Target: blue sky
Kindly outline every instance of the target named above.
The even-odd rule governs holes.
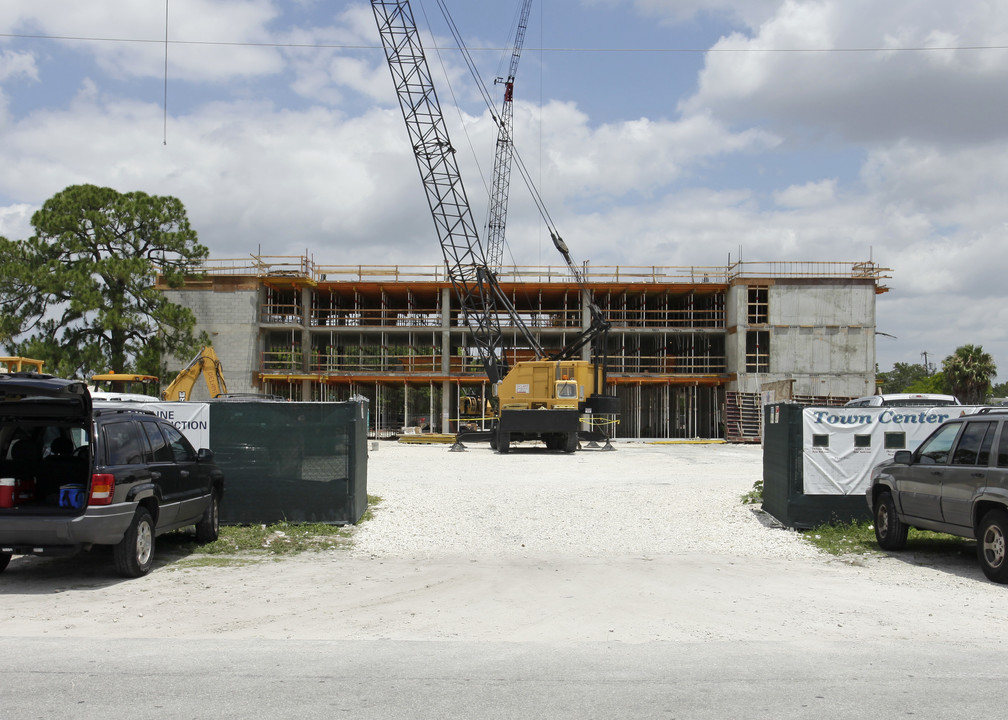
[[[964,343],[982,344],[1008,372],[1008,305],[1002,277],[1008,242],[1008,4],[987,2],[827,0],[537,0],[532,8],[515,96],[515,141],[574,257],[598,265],[722,265],[730,258],[754,261],[874,261],[893,269],[889,292],[877,298],[878,338],[879,366],[942,359]],[[0,235],[18,239],[31,234],[30,216],[47,198],[69,185],[84,182],[179,197],[214,258],[310,253],[318,264],[436,264],[440,256],[369,4],[312,0],[168,0],[167,122],[165,122],[165,3],[122,0],[85,4],[68,0],[5,0],[0,8]],[[414,2],[476,220],[483,223],[496,133],[433,0]],[[506,69],[517,3],[446,2],[487,83]],[[527,265],[560,263],[517,175],[512,180],[505,262]]]

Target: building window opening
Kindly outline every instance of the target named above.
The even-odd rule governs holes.
[[[769,324],[768,298],[768,287],[764,286],[750,286],[748,289],[748,322],[750,325],[759,324]]]
[[[766,373],[770,371],[769,356],[769,332],[765,331],[749,331],[746,335],[746,371],[754,373]]]

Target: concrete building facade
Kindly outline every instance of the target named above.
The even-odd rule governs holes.
[[[621,414],[612,436],[669,438],[724,437],[730,440],[758,440],[760,399],[783,399],[832,404],[873,392],[875,385],[875,297],[885,289],[886,269],[867,263],[737,263],[727,267],[584,267],[588,290],[611,324],[607,342],[610,392],[620,397]],[[170,300],[192,309],[220,357],[230,392],[260,392],[301,400],[344,400],[359,394],[371,399],[373,434],[384,435],[420,429],[451,433],[472,420],[459,412],[463,395],[484,400],[492,396],[443,268],[318,266],[309,258],[254,257],[249,260],[207,261],[202,273],[178,289],[162,288]],[[546,349],[560,350],[589,322],[580,289],[564,268],[504,268],[498,278],[526,325]],[[532,358],[532,352],[510,319],[501,317],[509,362]],[[186,359],[169,361],[169,373],[180,369]]]

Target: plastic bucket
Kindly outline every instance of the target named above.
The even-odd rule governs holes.
[[[15,478],[9,477],[0,478],[0,508],[13,508],[14,500]]]

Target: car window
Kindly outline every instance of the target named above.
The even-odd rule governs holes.
[[[174,454],[160,430],[158,424],[153,422],[141,422],[140,424],[144,431],[150,443],[154,463],[155,462],[172,462],[174,458]]]
[[[993,438],[993,432],[996,422],[972,422],[966,424],[952,457],[952,465],[988,465],[990,449]]]
[[[997,465],[1000,467],[1008,467],[1008,423],[1002,424],[1000,438],[998,443],[997,456]]]
[[[957,422],[941,426],[920,448],[917,453],[918,458],[927,458],[938,464],[947,464],[949,453],[962,424]]]
[[[142,460],[142,447],[135,432],[134,423],[126,421],[109,423],[104,426],[103,431],[105,438],[108,465],[120,465],[139,464]]]
[[[160,424],[160,428],[164,432],[176,462],[195,461],[196,454],[188,440],[173,426],[166,424]]]

